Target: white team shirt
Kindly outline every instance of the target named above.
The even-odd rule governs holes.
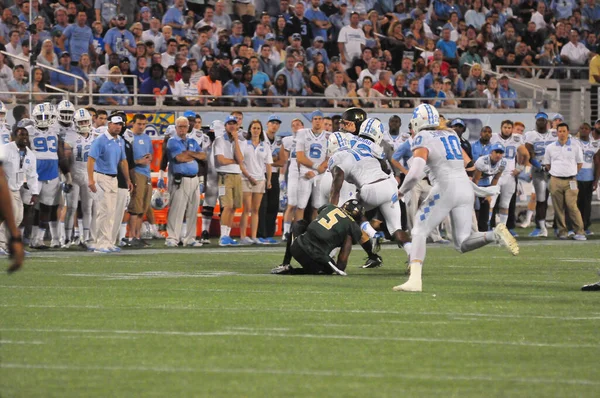
[[[557,141],[547,147],[542,164],[546,165],[550,165],[550,175],[557,177],[569,177],[577,175],[577,164],[583,163],[583,153],[581,147],[573,138],[569,138],[563,146]]]
[[[354,149],[342,149],[333,154],[329,160],[328,167],[330,171],[335,167],[339,167],[344,173],[344,179],[349,183],[355,185],[359,189],[363,186],[381,179],[385,179],[389,177],[381,168],[380,162],[377,159],[371,152],[362,148],[357,147]]]
[[[594,167],[593,158],[596,153],[600,148],[600,141],[593,141],[590,134],[590,141],[584,141],[578,138],[570,138],[576,141],[582,149],[583,157],[583,162],[582,166],[576,178],[580,181],[594,181]]]
[[[78,133],[70,132],[64,137],[65,144],[69,146],[72,150],[72,172],[75,174],[82,175],[87,178],[87,162],[92,143],[94,141],[94,137],[91,133],[86,137]]]
[[[222,136],[216,137],[214,144],[214,151],[216,170],[218,172],[225,173],[238,174],[242,173],[239,164],[235,163],[236,164],[220,165],[216,158],[218,155],[222,155],[228,159],[235,159],[234,154],[234,147],[233,143],[230,139],[229,135],[227,133]]]
[[[34,126],[28,126],[27,129],[30,137],[31,147],[35,154],[37,160],[58,160],[57,150],[58,144],[58,136],[49,129],[45,130],[41,130]]]
[[[296,151],[296,135],[294,134],[291,136],[287,136],[282,139],[282,144],[284,148],[289,154],[288,178],[289,181],[289,173],[293,173],[297,175],[298,173],[298,167]]]
[[[488,155],[482,156],[476,161],[474,165],[476,169],[480,171],[482,175],[479,185],[483,186],[490,185],[492,181],[491,180],[496,174],[505,170],[507,166],[507,160],[503,158],[499,161],[494,164],[492,162],[489,153]]]
[[[533,145],[534,149],[534,159],[539,161],[540,163],[543,161],[545,152],[547,146],[557,141],[557,135],[556,131],[552,130],[549,131],[544,134],[540,134],[538,131],[533,130],[528,132],[524,136],[524,143]]]
[[[210,137],[202,132],[202,130],[198,130],[192,129],[192,132],[187,135],[188,138],[196,141],[200,147],[202,151],[206,153],[209,170],[215,170],[215,161],[214,157],[212,153],[212,146],[213,142],[211,142]]]
[[[396,151],[400,145],[401,145],[406,142],[410,138],[410,134],[408,133],[401,133],[396,136],[392,136],[387,130],[384,134],[384,138],[383,139],[389,143],[393,147],[394,151]]]
[[[5,145],[9,143],[10,142],[11,132],[8,125],[4,124],[0,124],[0,145]]]
[[[502,144],[505,148],[504,156],[503,159],[506,160],[506,164],[503,175],[504,176],[510,175],[516,166],[516,157],[517,149],[523,144],[523,140],[521,136],[513,134],[508,138],[504,139],[501,134],[493,134],[490,141],[491,145],[498,143]]]
[[[244,157],[244,164],[248,172],[255,180],[260,181],[265,180],[266,164],[272,164],[273,160],[270,145],[264,141],[260,141],[256,147],[253,145],[251,140],[240,141],[240,149]],[[247,180],[247,178],[242,174],[242,179]]]
[[[72,133],[77,133],[76,129],[74,124],[72,123],[69,125],[65,126],[63,125],[59,122],[55,122],[48,128],[48,132],[52,134],[54,134],[58,137],[64,140],[67,134]]]
[[[27,183],[29,190],[32,195],[38,195],[41,187],[38,182],[37,165],[35,154],[28,147],[22,156],[21,152],[14,141],[4,145],[0,145],[4,153],[3,164],[4,171],[7,179],[9,189],[14,192],[19,191],[23,184]]]
[[[305,156],[312,162],[318,165],[327,159],[327,144],[330,133],[323,131],[318,135],[314,134],[311,129],[301,129],[296,134],[296,152],[304,152]],[[309,171],[314,170],[299,163],[299,170],[301,175],[305,175]]]
[[[424,148],[428,149],[428,158],[426,164],[430,170],[428,175],[432,185],[442,184],[449,180],[464,180],[465,183],[470,183],[465,170],[460,140],[457,134],[451,130],[423,130],[416,135],[413,140],[412,149]]]

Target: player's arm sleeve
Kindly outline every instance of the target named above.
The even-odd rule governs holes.
[[[38,180],[37,165],[37,159],[32,153],[31,158],[31,164],[27,174],[27,184],[32,195],[39,195],[41,188]]]
[[[426,164],[426,160],[421,157],[414,157],[411,166],[407,175],[399,191],[403,195],[410,191],[425,175],[424,171]]]

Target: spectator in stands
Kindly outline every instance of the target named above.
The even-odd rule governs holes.
[[[320,96],[324,94],[326,89],[330,83],[327,78],[327,73],[326,66],[324,62],[317,62],[314,67],[311,75],[310,76],[309,85],[314,95]]]
[[[444,77],[441,73],[441,66],[439,62],[434,62],[430,64],[430,71],[423,77],[422,82],[423,87],[420,91],[424,93],[431,88],[435,79]]]
[[[468,25],[474,26],[479,31],[485,22],[486,16],[488,11],[483,5],[481,0],[474,0],[472,4],[471,9],[466,12],[464,16],[465,22]]]
[[[570,42],[563,46],[560,54],[562,62],[563,62],[572,66],[583,66],[587,64],[589,59],[595,55],[589,51],[579,40],[579,33],[575,30],[570,31]]]
[[[542,1],[538,1],[536,11],[532,14],[530,22],[535,22],[535,31],[537,32],[541,30],[545,30],[547,25],[545,20],[546,8],[546,4]]]
[[[445,101],[443,99],[447,97],[442,90],[443,86],[443,81],[441,77],[436,77],[433,82],[432,87],[426,90],[424,97],[428,98],[427,102],[432,105],[433,105],[437,108],[441,108],[445,105]]]
[[[167,44],[167,48],[165,52],[161,54],[161,66],[166,69],[168,67],[175,64],[175,57],[177,53],[177,39],[169,39]]]
[[[497,40],[497,44],[503,47],[506,54],[511,51],[514,51],[517,43],[517,38],[515,35],[515,28],[511,25],[505,26],[505,31]]]
[[[304,14],[304,17],[310,21],[311,25],[311,29],[314,37],[327,37],[327,31],[332,25],[327,16],[319,7],[320,5],[320,0],[311,0],[310,5]]]
[[[185,90],[183,82],[181,80],[177,81],[176,79],[177,75],[177,69],[175,65],[170,65],[166,70],[165,77],[168,84],[171,92],[173,96],[173,101],[177,104],[181,104],[184,100],[185,94]]]
[[[184,104],[191,106],[201,106],[201,102],[197,95],[198,95],[197,82],[191,82],[192,70],[189,62],[188,65],[184,66],[181,71],[182,78],[180,80],[183,86],[184,96]]]
[[[500,71],[502,65],[506,65],[506,59],[504,55],[504,49],[502,46],[496,45],[494,48],[494,54],[490,61],[491,63],[491,69],[494,71]]]
[[[509,79],[507,75],[502,75],[499,81],[500,85],[499,90],[499,94],[502,99],[501,108],[519,108],[519,104],[517,100],[518,98],[516,91],[509,86]]]
[[[460,58],[459,63],[459,68],[466,63],[472,65],[476,63],[481,65],[482,61],[478,53],[478,45],[476,41],[470,41],[469,44],[468,51],[463,54]]]
[[[536,24],[531,20],[527,26],[527,30],[524,35],[523,40],[528,47],[528,50],[535,53],[539,53],[544,41],[543,36],[546,31],[538,31],[536,28]]]
[[[466,90],[467,95],[476,90],[477,88],[478,81],[484,77],[483,72],[481,65],[476,63],[472,65],[469,75],[465,82]]]
[[[73,92],[78,92],[84,89],[85,84],[88,80],[88,78],[79,67],[73,66],[71,64],[71,57],[69,52],[65,51],[61,53],[59,70],[67,72],[81,77],[84,80],[79,79],[57,72],[51,72],[51,84],[56,87],[65,90]]]
[[[260,54],[258,57],[259,64],[259,68],[261,72],[266,74],[270,81],[274,78],[276,72],[277,66],[271,58],[272,48],[267,42],[261,47]]]
[[[69,25],[62,33],[61,41],[65,42],[68,41],[69,45],[67,50],[71,54],[73,62],[78,62],[82,54],[87,54],[94,53],[93,40],[93,33],[91,29],[87,24],[87,14],[82,10],[77,13],[76,23]]]
[[[34,67],[32,71],[32,76],[33,84],[32,84],[33,100],[36,102],[43,102],[46,100],[46,96],[40,93],[46,93],[46,83],[47,85],[46,76],[42,68],[38,67]],[[29,90],[29,86],[31,83],[28,83],[28,92]]]
[[[498,82],[496,78],[492,76],[488,80],[487,87],[484,91],[488,99],[487,108],[492,109],[500,109],[501,107],[500,95],[498,86]]]
[[[136,52],[135,47],[136,43],[133,34],[126,29],[127,17],[123,14],[119,14],[116,19],[116,26],[107,31],[104,37],[104,47],[106,54],[116,53],[121,57],[128,57],[130,54],[135,55]]]
[[[138,102],[142,105],[156,105],[156,101],[157,97],[162,97],[166,103],[171,102],[170,97],[172,93],[166,80],[163,78],[164,74],[164,70],[160,64],[154,63],[150,69],[150,77],[143,82],[139,90],[141,95],[148,95],[140,98]]]
[[[104,46],[103,27],[100,22],[94,21],[91,26],[92,32],[92,39],[93,53],[96,60],[100,61],[104,55]]]
[[[330,62],[327,73],[327,77],[328,81],[332,82],[334,80],[334,76],[336,72],[340,72],[342,73],[344,77],[344,81],[349,80],[349,78],[340,61],[340,60],[339,56],[333,56],[330,61]]]
[[[452,84],[453,90],[456,96],[460,97],[464,97],[466,93],[466,88],[465,83],[461,76],[458,73],[458,69],[454,66],[450,68],[447,76],[450,80]]]
[[[110,22],[116,16],[119,3],[118,0],[95,0],[94,6],[95,10],[96,21],[102,23],[104,27],[110,26]]]
[[[457,56],[456,52],[457,48],[456,43],[450,40],[450,33],[451,35],[450,29],[446,28],[442,30],[441,40],[437,41],[436,47],[443,51],[444,58],[447,62],[452,63],[456,61]]]
[[[271,84],[269,76],[265,73],[260,70],[260,62],[257,56],[252,56],[249,61],[248,67],[252,72],[252,78],[251,83],[255,90],[258,90],[256,95],[264,95]]]
[[[217,29],[225,29],[229,30],[232,26],[232,21],[229,15],[225,11],[225,2],[222,0],[220,0],[215,3],[213,22]]]
[[[373,84],[373,79],[369,76],[365,76],[363,80],[362,88],[357,91],[357,94],[360,99],[361,106],[364,108],[380,108],[384,107],[386,108],[389,106],[386,104],[382,104],[381,98],[386,98],[385,96],[372,88]]]
[[[267,103],[272,107],[289,107],[289,99],[285,98],[270,98],[275,96],[288,96],[287,78],[285,74],[278,74],[275,78],[274,84],[270,86],[267,95],[269,98],[267,98]]]
[[[585,6],[583,7],[582,12],[584,18],[584,22],[590,27],[600,20],[600,5],[594,0],[587,0]]]
[[[137,47],[137,43],[142,41],[143,27],[141,23],[139,22],[135,22],[130,26],[129,30],[132,34],[134,36],[134,40]]]
[[[334,76],[333,83],[328,86],[325,90],[325,95],[330,106],[345,108],[351,107],[349,101],[344,98],[347,97],[348,91],[344,85],[344,74],[341,72],[335,72]],[[338,98],[337,103],[335,99],[332,98]]]
[[[279,71],[276,75],[276,77],[282,74],[286,76],[287,90],[288,95],[295,96],[303,96],[307,94],[308,88],[303,78],[302,74],[299,70],[294,67],[295,61],[292,57],[288,57],[285,62],[285,67]]]
[[[28,84],[26,84],[24,66],[22,65],[16,65],[13,69],[13,78],[8,81],[7,85],[10,92],[17,93],[23,93],[28,91]],[[23,103],[27,101],[27,96],[15,95],[15,100],[19,103]]]
[[[418,46],[422,46],[427,38],[432,38],[428,36],[425,28],[425,22],[420,18],[414,20],[410,27],[410,31],[413,35]]]
[[[366,46],[366,38],[363,31],[359,27],[359,14],[356,12],[352,12],[350,18],[350,25],[344,26],[341,30],[337,41],[342,63],[345,68],[350,68],[355,58],[357,58],[361,55],[362,51]]]
[[[6,53],[7,52],[13,55],[17,55],[21,53],[22,51],[21,42],[21,38],[20,34],[18,30],[12,30],[9,34],[9,42],[5,45],[6,49]]]
[[[494,45],[493,40],[493,34],[491,25],[489,23],[485,23],[482,27],[481,32],[477,36],[476,41],[479,47],[479,48],[483,48],[488,51],[492,51]]]
[[[370,77],[371,81],[375,81],[379,79],[379,73],[381,72],[380,68],[381,64],[377,58],[371,58],[368,64],[368,68],[361,71],[358,78],[357,83],[360,86],[362,86],[362,83],[365,77]]]
[[[371,48],[379,48],[380,46],[379,38],[375,35],[375,32],[373,28],[373,25],[371,21],[368,20],[363,23],[362,28],[365,35],[366,43],[365,41],[365,46]]]
[[[473,99],[466,102],[465,107],[479,109],[484,109],[488,108],[488,96],[486,92],[487,89],[485,79],[481,78],[476,81],[476,89],[468,94],[469,98]]]
[[[557,66],[561,64],[561,58],[559,54],[555,52],[555,47],[551,41],[545,41],[543,51],[541,54],[536,55],[536,59],[537,63],[541,66]],[[558,77],[554,68],[550,70],[542,70],[541,77]]]
[[[12,78],[12,71],[10,67],[5,64],[5,55],[2,53],[0,53],[0,92],[8,92],[8,83]],[[13,95],[9,94],[0,94],[0,101],[11,103]]]
[[[97,92],[103,82],[102,78],[89,76],[96,74],[96,69],[92,65],[90,57],[91,56],[87,53],[81,55],[79,61],[78,66],[86,76],[87,75],[91,80],[87,83],[92,85],[92,91]]]
[[[306,55],[308,62],[308,67],[312,67],[316,61],[315,59],[317,55],[321,55],[321,60],[326,64],[324,65],[329,65],[330,61],[327,52],[324,47],[325,41],[323,37],[319,36],[314,39],[312,47],[307,50]]]
[[[105,105],[129,105],[132,103],[131,98],[126,95],[130,93],[120,77],[121,71],[116,65],[110,69],[110,77],[101,85],[99,93],[106,95],[99,98],[98,103]],[[118,94],[112,97],[107,94]]]
[[[232,74],[232,79],[226,83],[223,87],[223,96],[233,96],[236,98],[229,98],[225,99],[226,103],[230,105],[247,106],[248,102],[247,98],[248,94],[246,87],[242,82],[243,72],[241,68],[234,68]]]
[[[162,24],[170,26],[172,28],[172,32],[174,36],[184,37],[183,27],[185,24],[185,20],[183,12],[185,8],[185,0],[174,0],[173,6],[169,8],[162,18]]]
[[[163,35],[160,30],[161,24],[160,20],[154,17],[152,17],[150,21],[150,25],[149,29],[144,31],[142,34],[142,40],[146,41],[152,41],[156,50],[159,50],[163,45],[164,39]]]
[[[0,23],[0,43],[4,45],[8,43],[10,36],[10,32],[17,27],[13,24],[13,17],[11,9],[7,7],[2,10],[2,17]]]

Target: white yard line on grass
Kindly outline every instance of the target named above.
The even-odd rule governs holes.
[[[40,345],[45,344],[45,342],[39,341],[24,341],[4,340],[0,340],[0,345],[6,344],[7,345]]]
[[[42,334],[62,333],[103,334],[113,333],[119,335],[147,335],[170,336],[193,337],[237,337],[242,336],[264,338],[279,337],[312,339],[372,341],[415,342],[426,343],[459,344],[470,345],[493,345],[527,347],[544,348],[563,348],[565,349],[598,348],[598,344],[573,344],[518,341],[477,340],[455,339],[430,338],[422,337],[393,337],[371,336],[343,335],[338,335],[287,333],[259,332],[231,331],[224,330],[220,331],[197,331],[193,332],[177,331],[147,330],[116,330],[94,329],[38,329],[34,328],[30,329],[26,328],[2,328],[0,331],[5,332],[32,332]]]
[[[181,373],[228,374],[278,375],[328,377],[345,378],[352,379],[356,378],[363,379],[394,379],[440,381],[465,381],[501,383],[511,382],[525,384],[558,384],[590,386],[599,386],[600,382],[596,380],[576,379],[511,378],[494,377],[490,376],[425,374],[421,373],[413,375],[401,372],[397,372],[390,374],[355,372],[308,370],[263,369],[249,368],[229,368],[225,369],[211,368],[134,366],[111,366],[48,364],[1,363],[0,368],[6,369],[45,370],[84,372],[97,371],[120,372]]]

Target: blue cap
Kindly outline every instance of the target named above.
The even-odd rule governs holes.
[[[315,117],[322,117],[323,119],[324,115],[323,112],[319,110],[314,111],[311,115],[311,120]]]
[[[539,112],[535,115],[535,119],[537,120],[542,118],[547,120],[548,119],[548,115],[544,112]]]
[[[449,125],[451,126],[449,127],[453,127],[457,125],[463,125],[461,126],[466,127],[466,123],[461,119],[460,118],[456,118],[451,121]]]
[[[237,118],[234,116],[230,115],[225,119],[224,124],[226,125],[231,122],[235,122],[237,125],[238,121]]]
[[[564,120],[564,118],[562,114],[558,113],[553,117],[552,121],[553,119],[553,121],[558,119],[563,120]]]
[[[196,117],[196,113],[193,111],[185,111],[183,115],[184,117],[189,118],[194,117],[194,118]]]
[[[265,37],[265,40],[273,40],[275,39],[275,35],[271,33],[267,33]]]
[[[275,114],[273,114],[268,118],[268,122],[277,122],[281,123],[281,120],[279,116]]]
[[[233,69],[232,74],[240,73],[244,73],[243,72],[241,68],[237,68],[237,67]]]
[[[504,154],[505,150],[505,146],[500,143],[496,143],[492,145],[490,151],[494,151],[503,152]]]
[[[148,7],[145,6],[140,9],[140,13],[147,12],[151,12],[151,9]]]

